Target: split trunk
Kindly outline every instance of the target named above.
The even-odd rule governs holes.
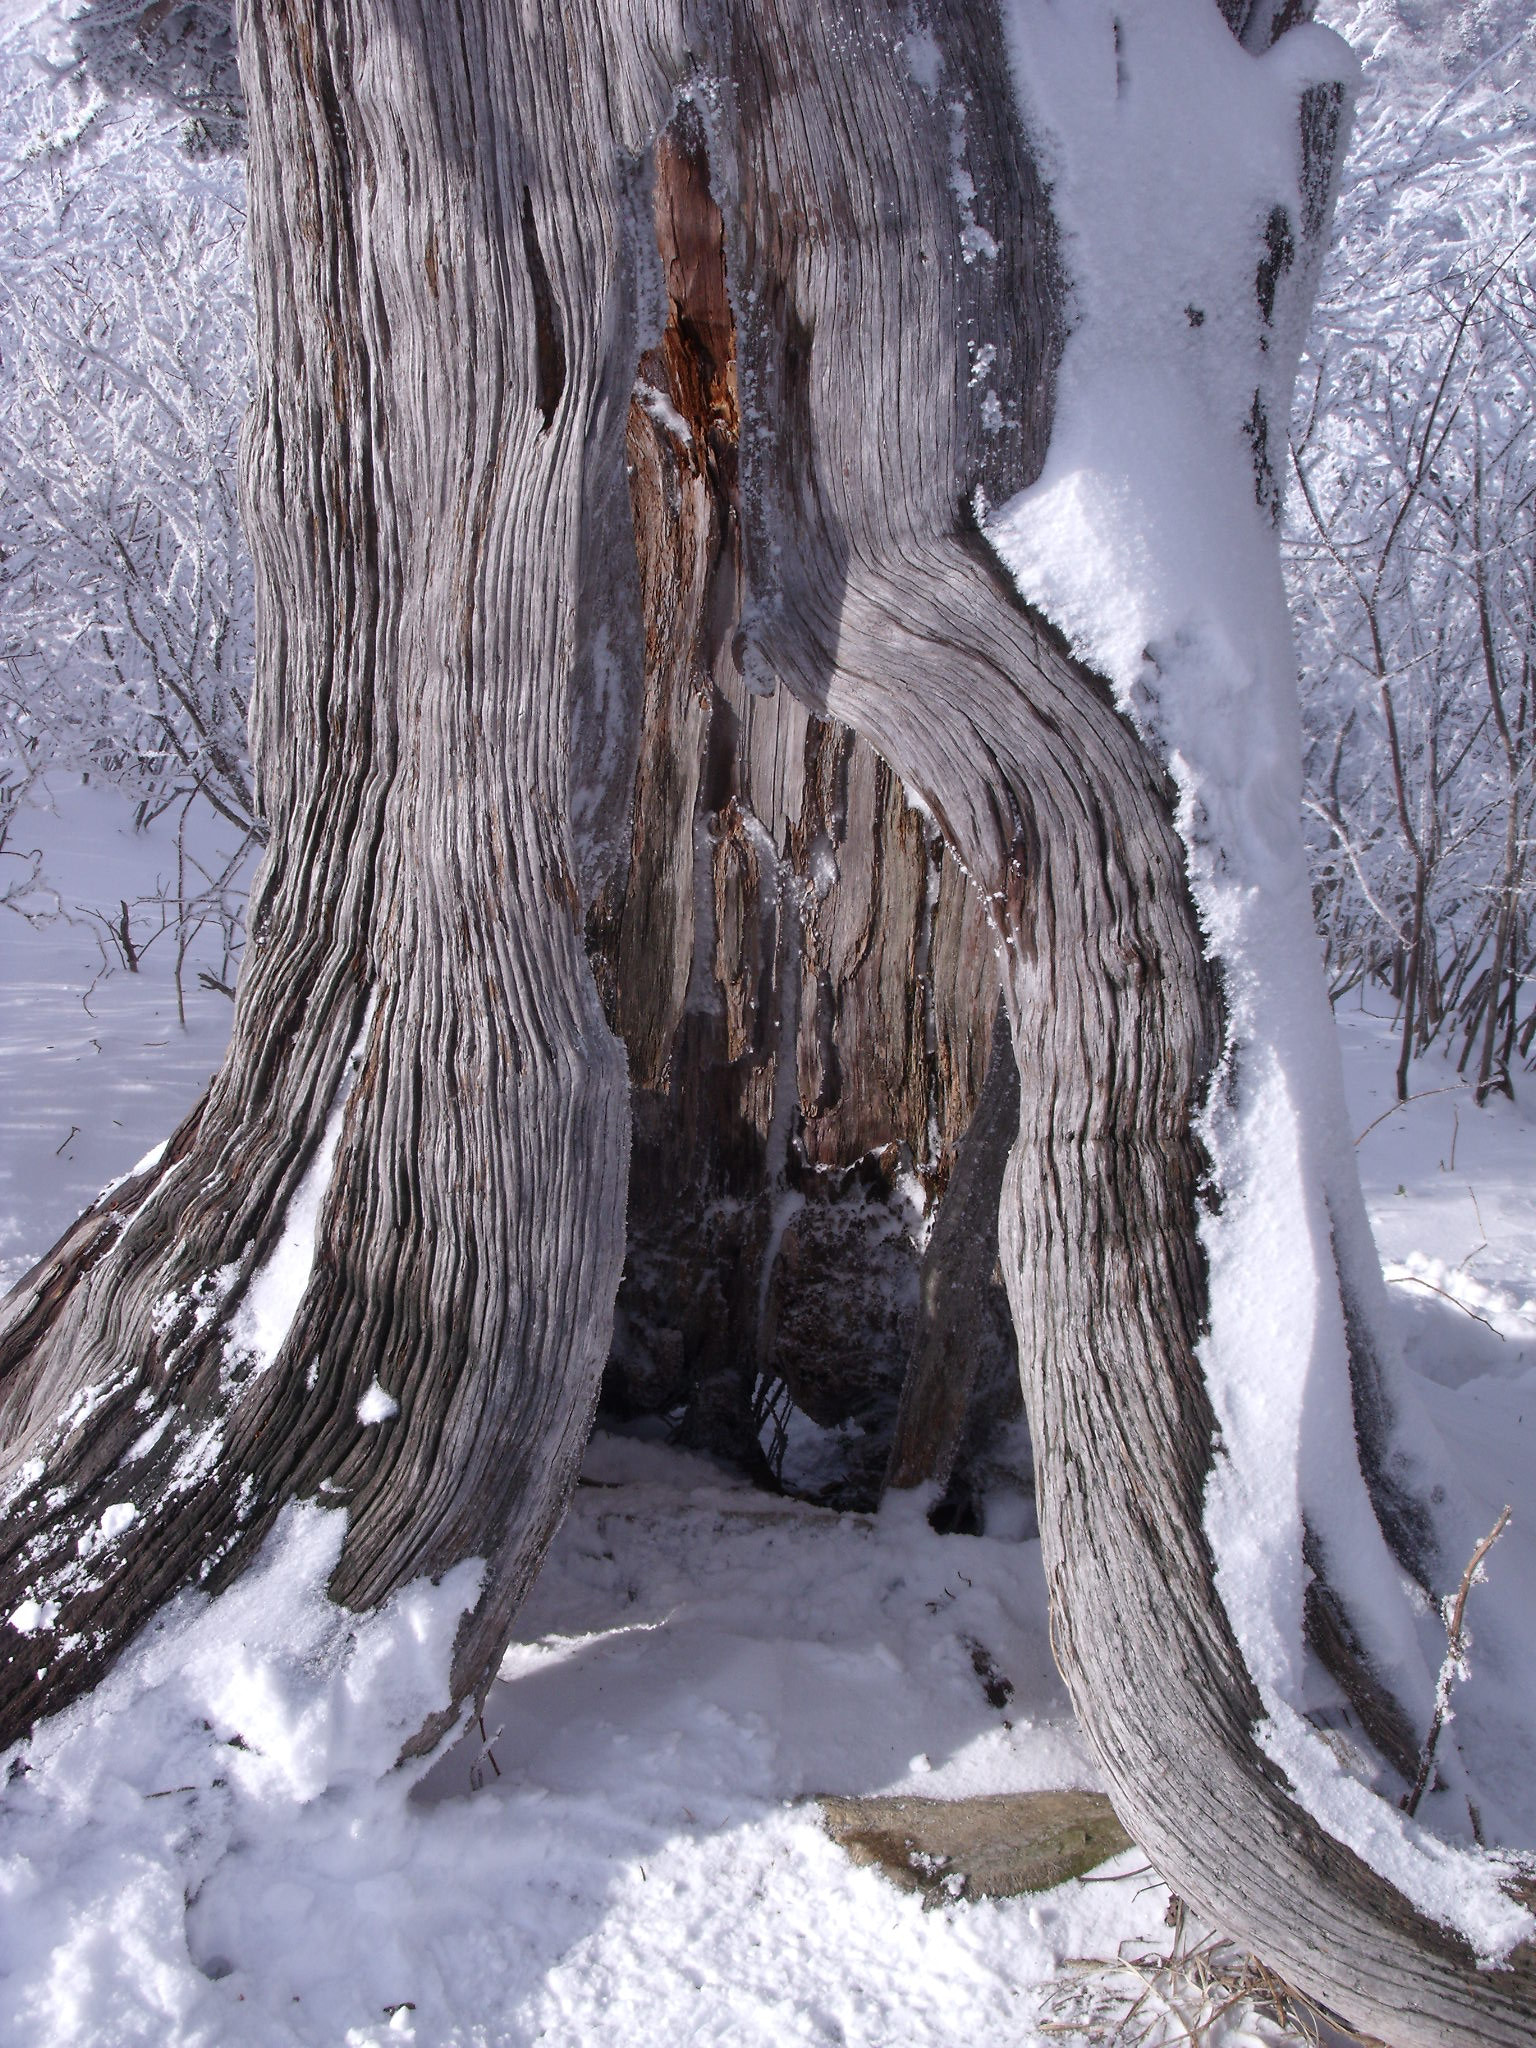
[[[1195,1351],[1206,1309],[1196,1122],[1222,1041],[1221,983],[1193,917],[1167,779],[1095,678],[1015,595],[972,526],[978,494],[997,504],[1038,473],[1049,436],[1067,285],[991,7],[937,3],[920,37],[882,7],[618,1],[548,10],[467,0],[270,0],[241,19],[259,356],[244,483],[259,602],[254,766],[273,847],[258,882],[229,1058],[162,1158],[96,1207],[7,1302],[0,1338],[0,1433],[7,1475],[0,1608],[35,1600],[48,1625],[4,1634],[0,1732],[10,1739],[90,1682],[171,1590],[238,1571],[286,1499],[315,1495],[349,1513],[332,1597],[355,1607],[476,1554],[488,1569],[453,1655],[456,1701],[482,1693],[571,1486],[607,1358],[630,1217],[615,1383],[644,1382],[759,1444],[780,1385],[817,1418],[804,1326],[895,1244],[905,1175],[924,1204],[955,1174],[893,1349],[912,1369],[899,1421],[891,1372],[880,1389],[898,1454],[943,1467],[964,1424],[941,1337],[979,1298],[940,1271],[968,1173],[994,1172],[1012,1099],[987,1074],[997,969],[1020,1086],[999,1238],[1031,1429],[1057,1654],[1122,1816],[1179,1892],[1297,1983],[1369,2031],[1408,2045],[1526,2041],[1533,2018],[1531,1957],[1491,1973],[1317,1826],[1255,1743],[1259,1701],[1216,1593],[1202,1516],[1214,1421]],[[1231,25],[1261,43],[1291,10],[1226,3]],[[1331,1654],[1371,1698],[1344,1615]],[[1384,1425],[1362,1397],[1366,1453]]]

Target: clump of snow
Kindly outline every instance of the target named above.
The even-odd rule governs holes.
[[[990,262],[996,261],[1000,251],[995,239],[975,218],[975,204],[978,193],[967,163],[966,110],[964,101],[957,99],[948,106],[949,128],[950,182],[961,216],[960,244],[963,261],[970,266],[980,257]]]
[[[1330,32],[1299,27],[1261,59],[1245,53],[1206,0],[1084,0],[1071,8],[1014,0],[1008,18],[1016,81],[1046,175],[1073,289],[1073,328],[1061,364],[1053,439],[1042,478],[988,520],[986,529],[1024,594],[1065,630],[1171,768],[1195,901],[1212,951],[1223,963],[1230,1043],[1204,1131],[1224,1204],[1205,1224],[1212,1328],[1200,1351],[1221,1433],[1205,1511],[1224,1604],[1269,1717],[1260,1737],[1316,1817],[1420,1906],[1496,1958],[1536,1924],[1501,1891],[1502,1864],[1445,1847],[1364,1791],[1306,1719],[1309,1675],[1303,1653],[1303,1516],[1372,1638],[1369,1647],[1407,1695],[1432,1696],[1432,1670],[1357,1469],[1345,1327],[1334,1272],[1335,1242],[1364,1235],[1334,1036],[1323,993],[1300,828],[1300,753],[1295,661],[1275,539],[1256,478],[1255,400],[1281,446],[1304,305],[1282,278],[1271,316],[1261,310],[1255,282],[1274,208],[1285,207],[1302,268],[1299,101],[1307,86],[1352,84],[1353,60]]]
[[[834,846],[827,832],[819,832],[813,842],[807,863],[810,878],[818,901],[823,899],[839,877],[839,869]]]
[[[633,388],[633,396],[662,430],[670,434],[686,447],[693,446],[693,435],[690,425],[664,392],[647,379],[639,378]]]
[[[284,1513],[253,1569],[216,1600],[186,1594],[145,1631],[95,1693],[12,1751],[0,1815],[0,1969],[6,1988],[0,2038],[29,2044],[242,2043],[343,2038],[286,1990],[287,2012],[261,2011],[215,1981],[228,1969],[198,1924],[201,1895],[243,1895],[244,1934],[257,1943],[304,1899],[329,1905],[354,1888],[353,1915],[370,1914],[368,1803],[406,1739],[447,1701],[447,1663],[460,1618],[477,1597],[482,1567],[466,1562],[435,1587],[419,1582],[365,1618],[335,1608],[324,1593],[345,1533],[346,1514],[295,1504]],[[331,1928],[324,1912],[305,1931],[304,1988],[325,1976]]]
[[[58,1603],[52,1600],[40,1601],[35,1598],[29,1598],[19,1604],[9,1617],[10,1625],[22,1634],[29,1635],[42,1631],[52,1630],[58,1614]]]
[[[98,1522],[82,1531],[77,1541],[77,1552],[82,1557],[91,1557],[127,1532],[138,1518],[138,1509],[131,1501],[112,1503],[103,1511]]]
[[[212,1472],[222,1452],[223,1442],[222,1430],[217,1423],[209,1423],[190,1436],[173,1466],[169,1481],[170,1489],[175,1492],[189,1491],[198,1485]]]
[[[98,1201],[105,1200],[127,1181],[148,1172],[158,1165],[165,1152],[168,1140],[163,1139],[153,1145],[128,1171],[113,1176],[100,1190],[97,1197]]]
[[[358,1421],[365,1426],[377,1425],[391,1420],[399,1414],[399,1403],[382,1386],[375,1377],[357,1404],[356,1412]]]
[[[902,47],[913,77],[928,98],[932,100],[939,91],[944,66],[942,52],[930,28],[920,27],[912,30],[904,39]]]

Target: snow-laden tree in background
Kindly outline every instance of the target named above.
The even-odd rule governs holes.
[[[1381,974],[1401,1001],[1400,1093],[1407,1093],[1409,1060],[1447,1027],[1475,1067],[1480,1099],[1530,1049],[1536,1016],[1529,994],[1535,876],[1529,856],[1533,785],[1532,660],[1536,647],[1536,434],[1530,401],[1536,373],[1536,129],[1530,85],[1536,30],[1519,0],[1451,10],[1346,0],[1329,14],[1365,57],[1365,86],[1333,243],[1299,385],[1288,506],[1288,560],[1303,670],[1309,831],[1319,917],[1335,991]]]
[[[164,917],[183,943],[204,916],[238,919],[259,827],[247,765],[245,728],[251,661],[250,571],[236,508],[239,430],[248,394],[250,343],[242,162],[212,145],[236,140],[235,118],[218,72],[199,98],[181,73],[209,79],[205,36],[200,72],[180,41],[160,42],[154,67],[115,9],[95,10],[60,39],[59,66],[10,99],[3,117],[13,167],[0,190],[0,533],[0,845],[29,783],[52,768],[83,772],[125,792],[143,823],[167,811],[177,816],[178,873],[165,881]],[[29,860],[15,858],[0,883],[10,900],[32,910],[48,907]],[[135,964],[125,909],[116,944],[126,966]]]

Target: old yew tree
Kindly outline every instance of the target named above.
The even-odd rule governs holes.
[[[1433,1838],[1328,1744],[1316,1698],[1346,1699],[1398,1787],[1416,1772],[1436,1619],[1466,1552],[1402,1410],[1311,932],[1299,828],[1295,680],[1273,531],[1289,392],[1348,128],[1351,61],[1300,0],[570,0],[249,0],[239,20],[258,345],[241,488],[257,583],[254,793],[268,836],[226,1062],[159,1156],[82,1217],[0,1311],[0,1737],[10,1743],[93,1684],[175,1591],[229,1584],[296,1500],[346,1517],[328,1593],[341,1614],[471,1564],[444,1705],[401,1739],[420,1754],[481,1700],[571,1489],[606,1366],[619,1399],[683,1413],[694,1439],[778,1470],[777,1388],[832,1420],[879,1395],[889,1426],[850,1494],[962,1473],[971,1419],[1020,1370],[1059,1664],[1123,1820],[1180,1895],[1348,2024],[1406,2047],[1529,2042],[1536,2027],[1536,1951],[1510,1863]],[[900,1203],[933,1213],[920,1272],[897,1273]],[[917,1290],[895,1363],[890,1288]]]

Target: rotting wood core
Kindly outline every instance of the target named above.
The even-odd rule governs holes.
[[[744,587],[739,500],[740,388],[723,219],[712,192],[706,122],[686,98],[656,144],[653,217],[668,312],[664,333],[639,363],[626,446],[645,624],[645,686],[628,863],[588,916],[588,941],[609,1016],[629,1051],[634,1117],[627,1260],[604,1396],[621,1412],[667,1413],[683,1439],[732,1456],[759,1475],[846,1505],[872,1505],[884,1481],[898,1398],[932,1317],[920,1254],[987,1072],[996,999],[995,933],[938,834],[870,744],[739,666]],[[966,1276],[977,1302],[967,1371],[958,1383],[961,1430],[925,1449],[910,1432],[900,1484],[1003,1458],[1015,1483],[1029,1484],[1027,1440],[1002,1434],[1022,1414],[1011,1326],[995,1258],[1002,1153],[987,1160],[991,1188],[973,1203]]]

